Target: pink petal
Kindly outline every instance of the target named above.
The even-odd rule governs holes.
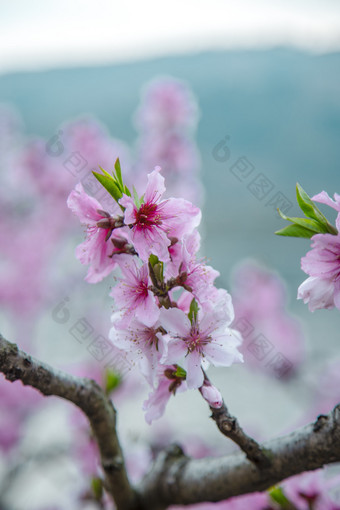
[[[173,333],[177,336],[184,338],[190,335],[190,331],[191,325],[189,320],[186,314],[181,310],[177,308],[173,308],[167,309],[162,308],[160,318],[162,325],[169,334]]]
[[[194,352],[189,353],[185,359],[185,363],[184,365],[186,369],[187,373],[186,381],[189,389],[194,389],[198,388],[202,386],[204,381],[204,376],[201,365],[201,355],[196,351],[192,351]]]
[[[334,290],[334,303],[337,309],[338,308],[340,311],[340,278],[339,278],[335,281]]]
[[[308,303],[309,309],[312,313],[313,312],[318,309],[324,308],[329,309],[334,307],[334,282],[331,280],[326,280],[316,277],[309,277],[299,286],[298,291],[297,299],[303,299],[304,303]]]
[[[204,384],[200,389],[201,392],[203,397],[208,403],[211,407],[215,408],[219,408],[223,405],[223,400],[221,394],[218,389],[214,386],[212,385],[208,385]]]
[[[229,366],[236,362],[242,362],[243,358],[242,354],[237,350],[237,346],[239,343],[239,339],[231,334],[232,335],[227,335],[221,336],[217,339],[212,341],[205,346],[204,353],[207,358],[213,365],[218,366]]]
[[[331,199],[326,191],[323,191],[318,194],[312,197],[311,199],[319,203],[321,203],[327,205],[340,212],[340,196],[336,192],[334,195],[335,200]]]
[[[146,410],[145,419],[148,424],[151,424],[153,420],[160,418],[163,414],[165,410],[167,402],[170,398],[171,394],[169,391],[169,381],[167,380],[161,379],[159,385],[156,390],[155,390],[149,394],[149,398],[145,401],[143,405],[143,409]]]
[[[172,198],[162,203],[163,213],[167,218],[166,223],[169,228],[169,236],[180,238],[185,234],[189,234],[200,224],[201,218],[201,213],[200,209],[194,206],[189,201],[182,199]]]
[[[67,200],[67,204],[70,209],[77,215],[81,223],[86,224],[94,224],[103,217],[96,211],[102,209],[101,204],[94,198],[86,194],[81,183],[78,183],[75,188],[70,194]]]
[[[153,326],[159,318],[160,310],[156,302],[155,296],[150,292],[149,292],[147,297],[136,307],[135,311],[135,315],[138,320],[144,324],[149,327]]]
[[[109,332],[109,338],[114,345],[119,349],[130,352],[133,348],[133,343],[130,339],[128,335],[128,332],[121,331],[117,331],[115,327],[112,327]]]
[[[148,174],[148,182],[144,196],[144,203],[157,203],[165,191],[164,178],[160,173],[160,167],[156,167],[154,171]]]
[[[168,335],[163,336],[163,343],[164,351],[162,357],[160,361],[163,364],[170,364],[179,363],[187,353],[187,348],[186,344],[183,340],[179,339],[173,339]]]
[[[150,385],[154,386],[156,382],[157,370],[159,366],[159,362],[158,355],[157,351],[153,348],[144,349],[143,356],[139,363],[142,373]]]
[[[160,229],[155,226],[148,229],[142,229],[137,226],[132,229],[131,236],[131,241],[140,258],[144,261],[147,262],[151,253],[157,256],[161,261],[166,262],[169,260],[169,254],[168,247],[171,243],[166,234]]]
[[[134,224],[136,220],[135,215],[135,211],[137,211],[137,209],[134,203],[132,198],[126,195],[122,195],[124,196],[119,200],[119,204],[125,207],[124,216],[124,223],[127,225]]]

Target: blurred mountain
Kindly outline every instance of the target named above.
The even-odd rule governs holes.
[[[242,256],[258,257],[274,267],[279,267],[286,277],[295,277],[296,283],[303,279],[299,266],[299,257],[306,251],[307,245],[305,241],[278,238],[271,233],[284,225],[275,212],[275,197],[281,192],[293,205],[289,212],[292,216],[299,212],[295,204],[295,184],[298,180],[311,195],[325,189],[332,193],[339,189],[340,153],[340,54],[313,55],[292,49],[279,48],[270,50],[212,52],[194,55],[170,57],[108,66],[19,73],[0,76],[0,101],[13,103],[22,114],[29,133],[50,138],[62,122],[85,113],[93,114],[108,126],[113,136],[133,144],[136,135],[131,118],[139,102],[141,88],[155,76],[170,75],[187,81],[198,99],[201,115],[197,137],[202,159],[202,177],[207,190],[206,207],[206,222],[207,252],[214,253],[213,262],[220,270],[235,263]],[[231,170],[232,165],[242,156],[253,169],[249,177],[239,180]],[[227,135],[230,154],[228,161],[216,161],[213,156],[214,147]],[[255,196],[252,182],[259,174],[266,179],[271,191],[264,197]],[[221,241],[221,231],[228,234]]]

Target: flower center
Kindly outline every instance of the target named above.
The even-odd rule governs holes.
[[[135,212],[136,223],[142,227],[149,227],[155,225],[159,225],[162,223],[160,215],[157,211],[157,204],[149,203],[145,203],[147,204],[142,204],[139,210]]]
[[[138,287],[135,288],[136,296],[138,298],[146,298],[148,295],[148,286],[147,282],[141,281],[138,286]]]
[[[203,354],[203,350],[204,346],[210,342],[212,338],[205,336],[203,336],[199,331],[198,327],[196,326],[192,326],[190,336],[185,339],[188,348],[188,352],[198,351],[201,354]]]

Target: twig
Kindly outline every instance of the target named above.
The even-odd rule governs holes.
[[[237,418],[231,415],[223,400],[222,406],[219,408],[209,407],[212,413],[211,417],[215,422],[221,433],[236,443],[245,453],[248,459],[253,462],[257,466],[263,468],[270,466],[270,459],[269,452],[263,450],[259,444],[245,433],[239,424]],[[211,385],[211,382],[204,371],[205,384]]]

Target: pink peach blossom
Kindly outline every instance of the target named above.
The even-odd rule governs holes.
[[[169,255],[168,248],[171,243],[170,237],[181,238],[184,234],[189,233],[199,224],[201,216],[200,210],[187,201],[182,199],[176,199],[160,200],[165,190],[164,182],[164,178],[159,174],[160,168],[158,168],[148,175],[148,184],[145,191],[143,203],[138,208],[131,197],[124,195],[119,202],[125,209],[124,218],[124,223],[132,228],[129,232],[131,241],[140,258],[146,262],[151,254],[157,255],[159,259],[165,262],[169,261]]]
[[[186,371],[188,388],[198,388],[203,385],[204,379],[202,364],[206,367],[211,363],[216,366],[229,366],[234,363],[243,361],[243,357],[238,350],[242,340],[238,332],[229,328],[230,320],[233,315],[231,300],[226,301],[222,300],[210,310],[203,312],[199,309],[197,317],[191,323],[188,317],[182,310],[174,308],[166,310],[162,310],[160,320],[167,333],[163,338],[163,350],[161,362],[169,364],[178,362]]]
[[[110,330],[109,337],[113,344],[118,348],[129,353],[133,353],[133,357],[138,360],[141,371],[147,380],[151,385],[155,384],[157,370],[159,362],[160,356],[158,349],[159,335],[158,323],[151,327],[147,326],[136,318],[133,318],[129,325],[124,328],[119,327],[122,317],[122,312],[115,312],[112,316],[113,327]]]
[[[187,384],[184,379],[176,376],[177,367],[174,365],[166,365],[162,366],[159,366],[158,373],[158,383],[156,388],[149,394],[148,399],[143,403],[143,408],[146,412],[145,417],[147,423],[151,424],[153,420],[160,418],[164,413],[167,403],[171,396],[171,394],[175,394],[178,392],[182,392],[187,390]]]
[[[123,262],[121,250],[117,245],[126,243],[126,233],[120,228],[114,231],[110,226],[115,226],[115,218],[108,213],[104,212],[102,206],[94,197],[90,197],[84,190],[82,184],[79,182],[69,196],[67,203],[68,207],[77,215],[81,223],[87,226],[87,236],[85,241],[76,248],[76,255],[82,264],[90,265],[87,275],[84,279],[90,283],[96,283],[100,281],[109,274],[117,266],[117,262]],[[116,217],[119,212],[119,208],[112,199],[114,213]],[[100,223],[108,224],[107,228],[101,228]]]
[[[215,408],[219,408],[223,405],[223,400],[221,394],[217,388],[210,383],[208,383],[205,379],[203,385],[200,389],[200,391],[203,397],[211,407]]]
[[[215,296],[216,291],[214,284],[214,280],[218,277],[220,273],[205,263],[203,259],[198,259],[197,255],[200,245],[200,234],[196,231],[183,237],[182,242],[173,244],[169,249],[171,259],[171,263],[167,267],[167,275],[174,278],[178,277],[181,285],[192,293],[192,294],[201,305]]]
[[[311,276],[306,281],[301,284],[298,290],[298,299],[303,299],[305,303],[308,303],[310,311],[314,311],[321,308],[333,308],[334,306],[340,309],[340,234],[336,235],[328,234],[317,234],[312,237],[312,249],[301,260],[301,266],[304,272]]]
[[[130,324],[134,317],[144,325],[150,327],[154,325],[158,319],[160,313],[157,299],[149,288],[151,283],[148,271],[148,265],[144,264],[139,268],[135,260],[126,259],[121,266],[123,277],[118,284],[113,289],[110,294],[115,300],[117,308],[122,312],[122,317],[118,324],[120,328],[126,327]]]

